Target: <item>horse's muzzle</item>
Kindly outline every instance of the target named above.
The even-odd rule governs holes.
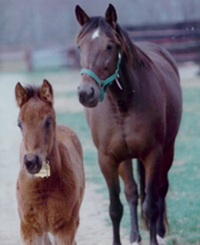
[[[94,107],[98,104],[99,100],[99,93],[100,95],[99,91],[98,91],[92,86],[88,86],[80,85],[77,90],[77,94],[79,99],[79,101],[83,106],[88,107]]]
[[[34,154],[28,154],[24,155],[24,164],[28,172],[28,173],[33,174],[35,174],[39,172],[42,166],[42,162],[38,155]]]

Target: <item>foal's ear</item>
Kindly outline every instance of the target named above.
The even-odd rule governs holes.
[[[88,16],[78,4],[75,9],[75,12],[77,20],[82,27],[90,18]]]
[[[45,101],[51,103],[49,104],[53,105],[53,90],[51,84],[45,79],[44,78],[43,83],[39,90],[39,94],[41,99]]]
[[[111,24],[111,26],[115,28],[116,26],[117,20],[117,16],[116,11],[113,5],[111,4],[110,3],[105,13],[105,18],[107,22]]]
[[[18,106],[21,107],[24,103],[28,101],[28,95],[26,91],[22,85],[18,82],[15,87],[15,98]]]

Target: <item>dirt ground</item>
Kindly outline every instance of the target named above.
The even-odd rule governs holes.
[[[20,132],[17,126],[17,118],[18,110],[14,98],[14,88],[17,82],[20,81],[24,84],[26,83],[26,78],[20,74],[0,74],[0,89],[1,93],[0,100],[0,168],[1,166],[0,175],[0,245],[20,245],[19,226],[19,221],[17,211],[17,207],[15,195],[15,187],[19,169],[18,158],[18,153],[21,136]],[[104,199],[102,195],[96,192],[99,187],[95,184],[87,181],[85,195],[81,210],[81,221],[76,240],[78,245],[107,245],[112,244],[112,228],[108,224],[106,220],[108,217],[107,206],[108,208],[108,201]],[[183,86],[200,86],[200,82],[196,75],[198,68],[195,64],[188,64],[180,67],[180,72]],[[64,99],[58,99],[55,106],[57,110],[63,111],[74,110],[78,111],[83,109],[77,102],[75,106],[73,99],[66,104]],[[123,245],[129,244],[129,238],[122,228],[121,230],[122,241]],[[63,91],[63,84],[58,83],[53,85],[55,92]],[[71,85],[65,89],[73,89]],[[77,84],[73,84],[75,90],[76,88]],[[146,245],[146,242],[141,243]]]

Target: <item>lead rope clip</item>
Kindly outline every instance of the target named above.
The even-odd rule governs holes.
[[[118,78],[120,77],[118,73],[117,76],[115,79],[116,82],[120,90],[124,90],[123,89],[118,79],[120,79]]]

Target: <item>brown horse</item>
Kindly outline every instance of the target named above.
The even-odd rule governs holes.
[[[113,245],[121,244],[119,231],[120,223],[123,213],[123,208],[119,196],[120,192],[119,179],[119,174],[124,182],[126,198],[130,207],[131,221],[131,233],[130,240],[132,244],[139,244],[141,240],[138,228],[137,213],[138,195],[137,186],[133,177],[132,158],[138,159],[138,171],[140,175],[140,182],[142,210],[150,231],[150,245],[164,244],[165,227],[164,223],[165,211],[165,198],[168,188],[168,173],[173,161],[175,139],[180,125],[182,110],[182,95],[180,86],[178,70],[174,61],[168,52],[160,46],[149,43],[133,44],[126,31],[117,24],[117,15],[114,7],[110,3],[104,17],[89,17],[78,5],[75,11],[78,22],[82,27],[77,38],[77,43],[80,50],[81,67],[82,81],[78,89],[79,102],[86,107],[86,116],[92,135],[94,143],[98,150],[98,156],[100,167],[108,186],[110,198],[110,207],[109,211],[113,226]]]
[[[18,208],[21,225],[21,237],[24,245],[48,245],[52,244],[63,245],[70,245],[75,244],[75,236],[79,223],[79,211],[83,196],[84,190],[84,174],[82,148],[79,140],[75,133],[68,127],[63,125],[56,125],[56,118],[53,106],[53,92],[52,87],[48,81],[44,80],[41,88],[26,87],[25,89],[19,82],[15,88],[15,95],[17,103],[20,109],[18,120],[18,124],[22,132],[23,139],[20,150],[20,170],[17,185],[17,194]],[[52,234],[53,241],[50,240],[48,233]]]

